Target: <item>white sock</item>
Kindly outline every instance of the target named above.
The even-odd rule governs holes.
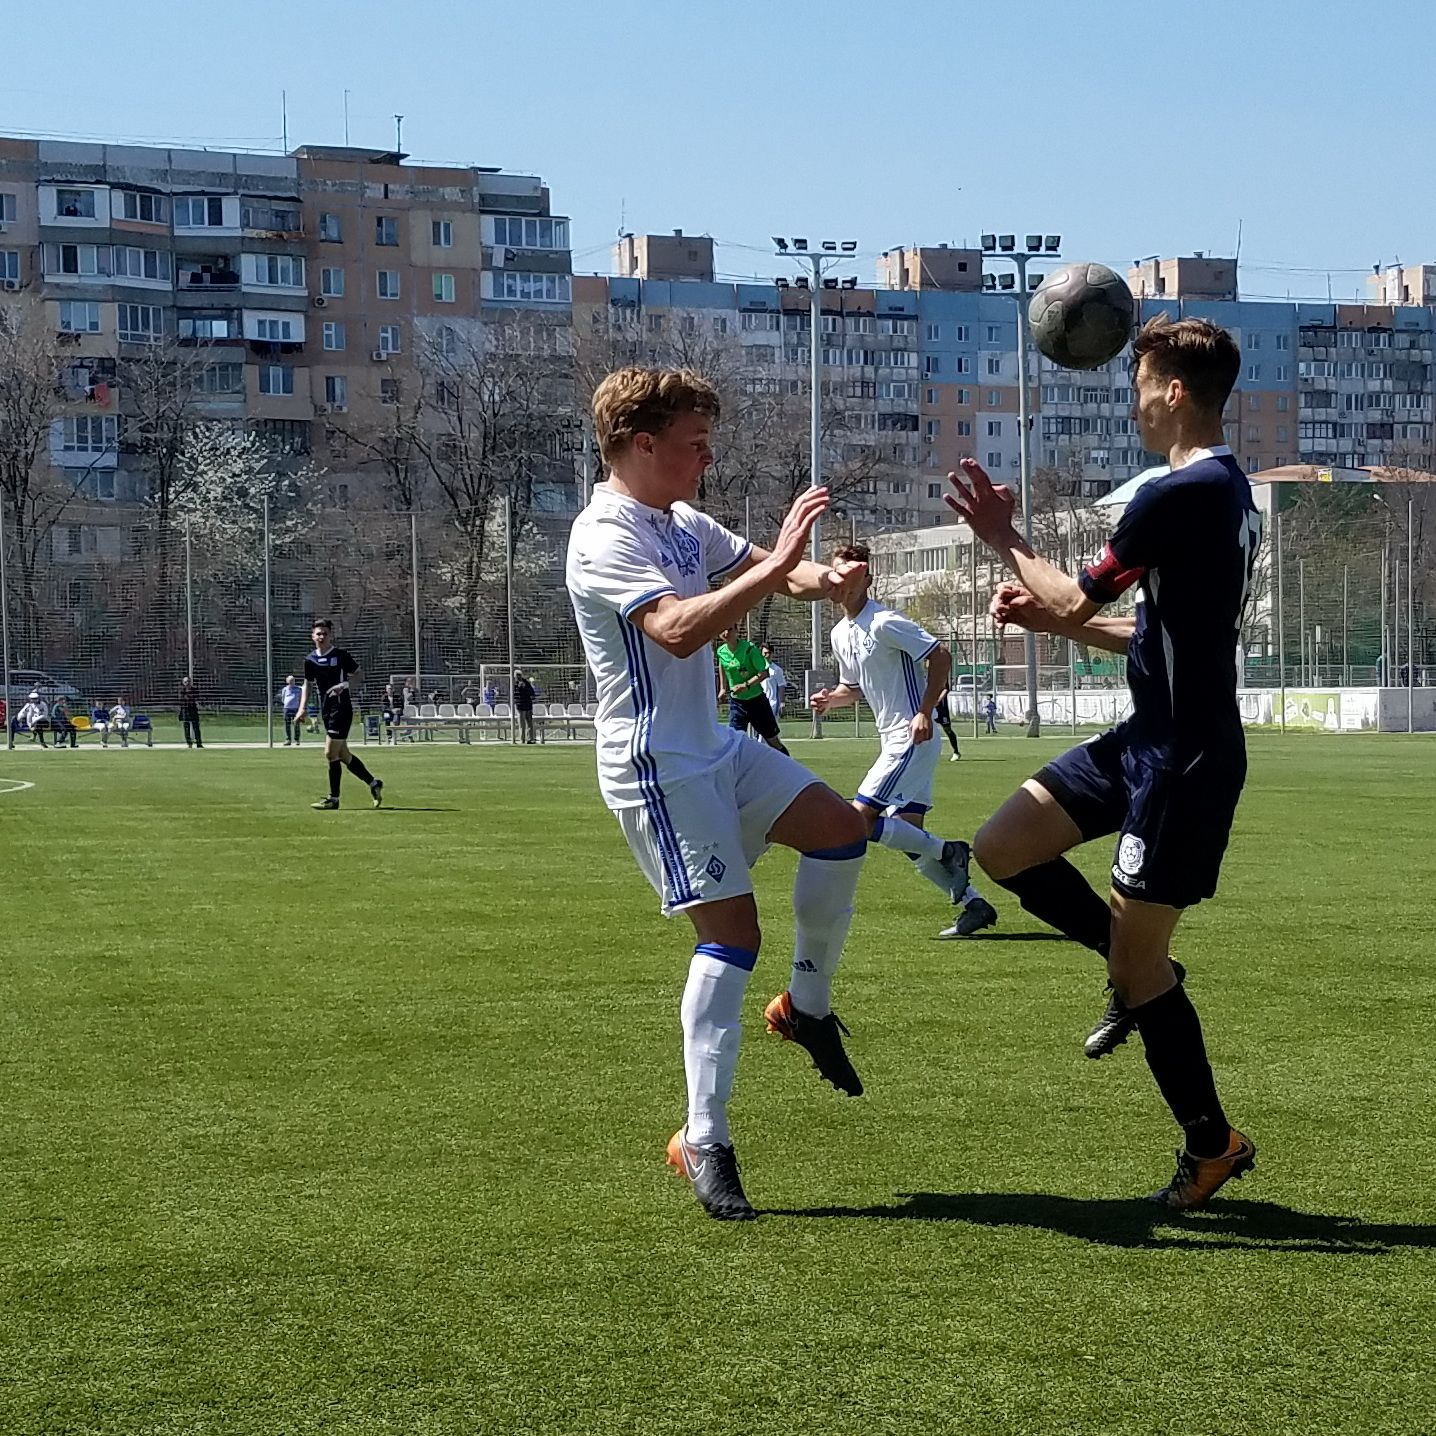
[[[690,1143],[732,1145],[726,1107],[732,1090],[741,1037],[740,1010],[756,953],[717,944],[703,944],[694,952],[681,1003],[684,1061],[688,1093],[688,1115],[685,1134]]]
[[[936,858],[941,856],[943,839],[897,817],[880,817],[875,824],[873,840],[883,846],[924,858]]]
[[[825,858],[803,855],[800,859],[794,886],[793,902],[796,926],[795,947],[789,990],[793,1005],[808,1016],[823,1017],[829,1014],[832,982],[852,918],[854,897],[863,862],[865,844],[854,844],[857,851],[848,856]],[[848,848],[833,851],[848,854]]]

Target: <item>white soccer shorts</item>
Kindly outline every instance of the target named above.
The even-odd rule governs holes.
[[[909,742],[884,748],[857,788],[857,799],[880,812],[912,806],[928,809],[932,807],[935,773],[943,750],[934,730],[934,737],[917,746]]]
[[[710,772],[668,788],[654,788],[644,806],[617,809],[615,815],[639,867],[659,895],[665,917],[695,905],[752,893],[751,868],[768,846],[767,833],[802,791],[821,780],[790,756],[759,742],[744,739],[733,744],[731,754]]]

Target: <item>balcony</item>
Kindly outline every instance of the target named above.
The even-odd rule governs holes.
[[[303,237],[302,213],[297,206],[286,206],[251,204],[241,205],[241,227],[246,234],[279,239],[298,239]]]
[[[236,290],[240,287],[241,277],[237,267],[226,259],[216,259],[210,262],[195,264],[181,264],[178,269],[178,286],[181,292],[203,291],[207,292]]]

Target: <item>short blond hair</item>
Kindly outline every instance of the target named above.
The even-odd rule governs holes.
[[[593,394],[592,405],[595,433],[604,462],[611,463],[622,454],[637,433],[659,434],[682,414],[695,413],[716,421],[722,412],[719,397],[712,385],[700,375],[688,369],[654,369],[634,366],[616,370],[605,377]]]

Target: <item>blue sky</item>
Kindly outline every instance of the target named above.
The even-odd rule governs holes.
[[[1244,294],[1325,296],[1354,296],[1373,262],[1436,260],[1436,188],[1428,182],[1436,119],[1428,56],[1436,52],[1436,4],[1380,0],[1204,0],[1198,4],[1031,0],[1026,5],[912,0],[900,5],[833,0],[811,7],[708,0],[506,3],[448,0],[256,0],[210,8],[137,0],[101,11],[72,39],[47,16],[52,7],[4,0],[8,82],[0,90],[0,131],[280,147],[281,90],[288,90],[290,142],[341,142],[347,87],[352,143],[392,145],[395,111],[404,113],[404,147],[419,158],[492,164],[543,174],[573,225],[576,271],[607,271],[606,247],[618,229],[711,233],[720,241],[719,272],[732,276],[783,272],[768,255],[772,233],[858,238],[865,256],[899,243],[973,240],[984,229],[1061,231],[1066,255],[1124,264],[1148,253],[1231,252],[1241,223]]]

